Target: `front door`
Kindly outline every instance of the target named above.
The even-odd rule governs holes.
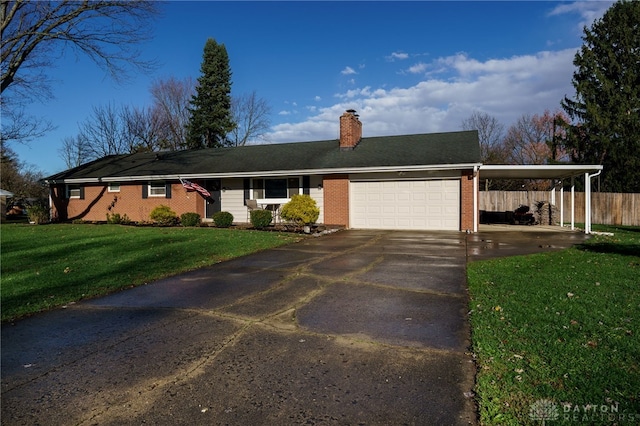
[[[220,179],[211,179],[209,180],[205,180],[204,187],[211,193],[211,197],[205,201],[205,218],[213,218],[213,215],[221,210],[221,183]]]

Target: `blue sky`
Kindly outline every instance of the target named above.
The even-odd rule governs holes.
[[[78,124],[87,118],[92,107],[110,103],[143,107],[150,104],[149,88],[154,79],[198,77],[204,44],[209,36],[226,45],[233,74],[232,96],[254,92],[269,103],[272,111],[268,143],[337,139],[339,116],[345,109],[356,108],[363,123],[363,137],[461,130],[461,122],[475,111],[487,112],[508,127],[522,115],[558,109],[561,98],[574,93],[571,83],[574,56],[581,43],[582,28],[602,16],[612,1],[550,2],[483,1],[417,2],[181,2],[162,2],[162,15],[153,24],[153,39],[141,46],[147,59],[156,59],[161,65],[150,75],[136,75],[124,85],[116,84],[89,60],[68,50],[50,71],[55,99],[30,105],[28,113],[49,119],[58,128],[26,146],[13,145],[21,160],[49,175],[67,168],[58,153],[64,137],[78,134]]]

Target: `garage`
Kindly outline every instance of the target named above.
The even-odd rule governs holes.
[[[460,230],[460,179],[434,179],[432,180],[399,180],[377,181],[351,181],[350,186],[350,223],[352,228],[369,229],[430,230]]]

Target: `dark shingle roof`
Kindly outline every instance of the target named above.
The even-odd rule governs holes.
[[[119,155],[109,156],[48,177],[46,181],[85,180],[163,176],[183,176],[208,174],[223,175],[250,175],[258,172],[317,171],[329,172],[333,169],[355,171],[359,169],[468,164],[476,164],[481,161],[477,131],[458,132],[363,138],[353,150],[340,150],[338,140],[276,144],[254,145],[241,147]]]

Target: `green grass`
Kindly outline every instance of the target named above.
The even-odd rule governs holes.
[[[1,244],[1,294],[2,322],[83,299],[110,293],[125,288],[138,285],[181,272],[211,265],[224,260],[299,240],[299,235],[247,230],[204,228],[178,228],[138,227],[114,225],[63,224],[49,225],[2,224],[0,228]]]
[[[478,367],[476,388],[481,424],[488,425],[542,424],[542,419],[551,420],[548,424],[640,424],[640,228],[624,227],[593,227],[597,230],[615,232],[614,236],[596,236],[579,246],[564,251],[475,262],[468,266],[473,349]],[[531,417],[531,405],[542,399],[551,400],[547,407],[557,409],[558,418],[554,420],[553,412]]]

